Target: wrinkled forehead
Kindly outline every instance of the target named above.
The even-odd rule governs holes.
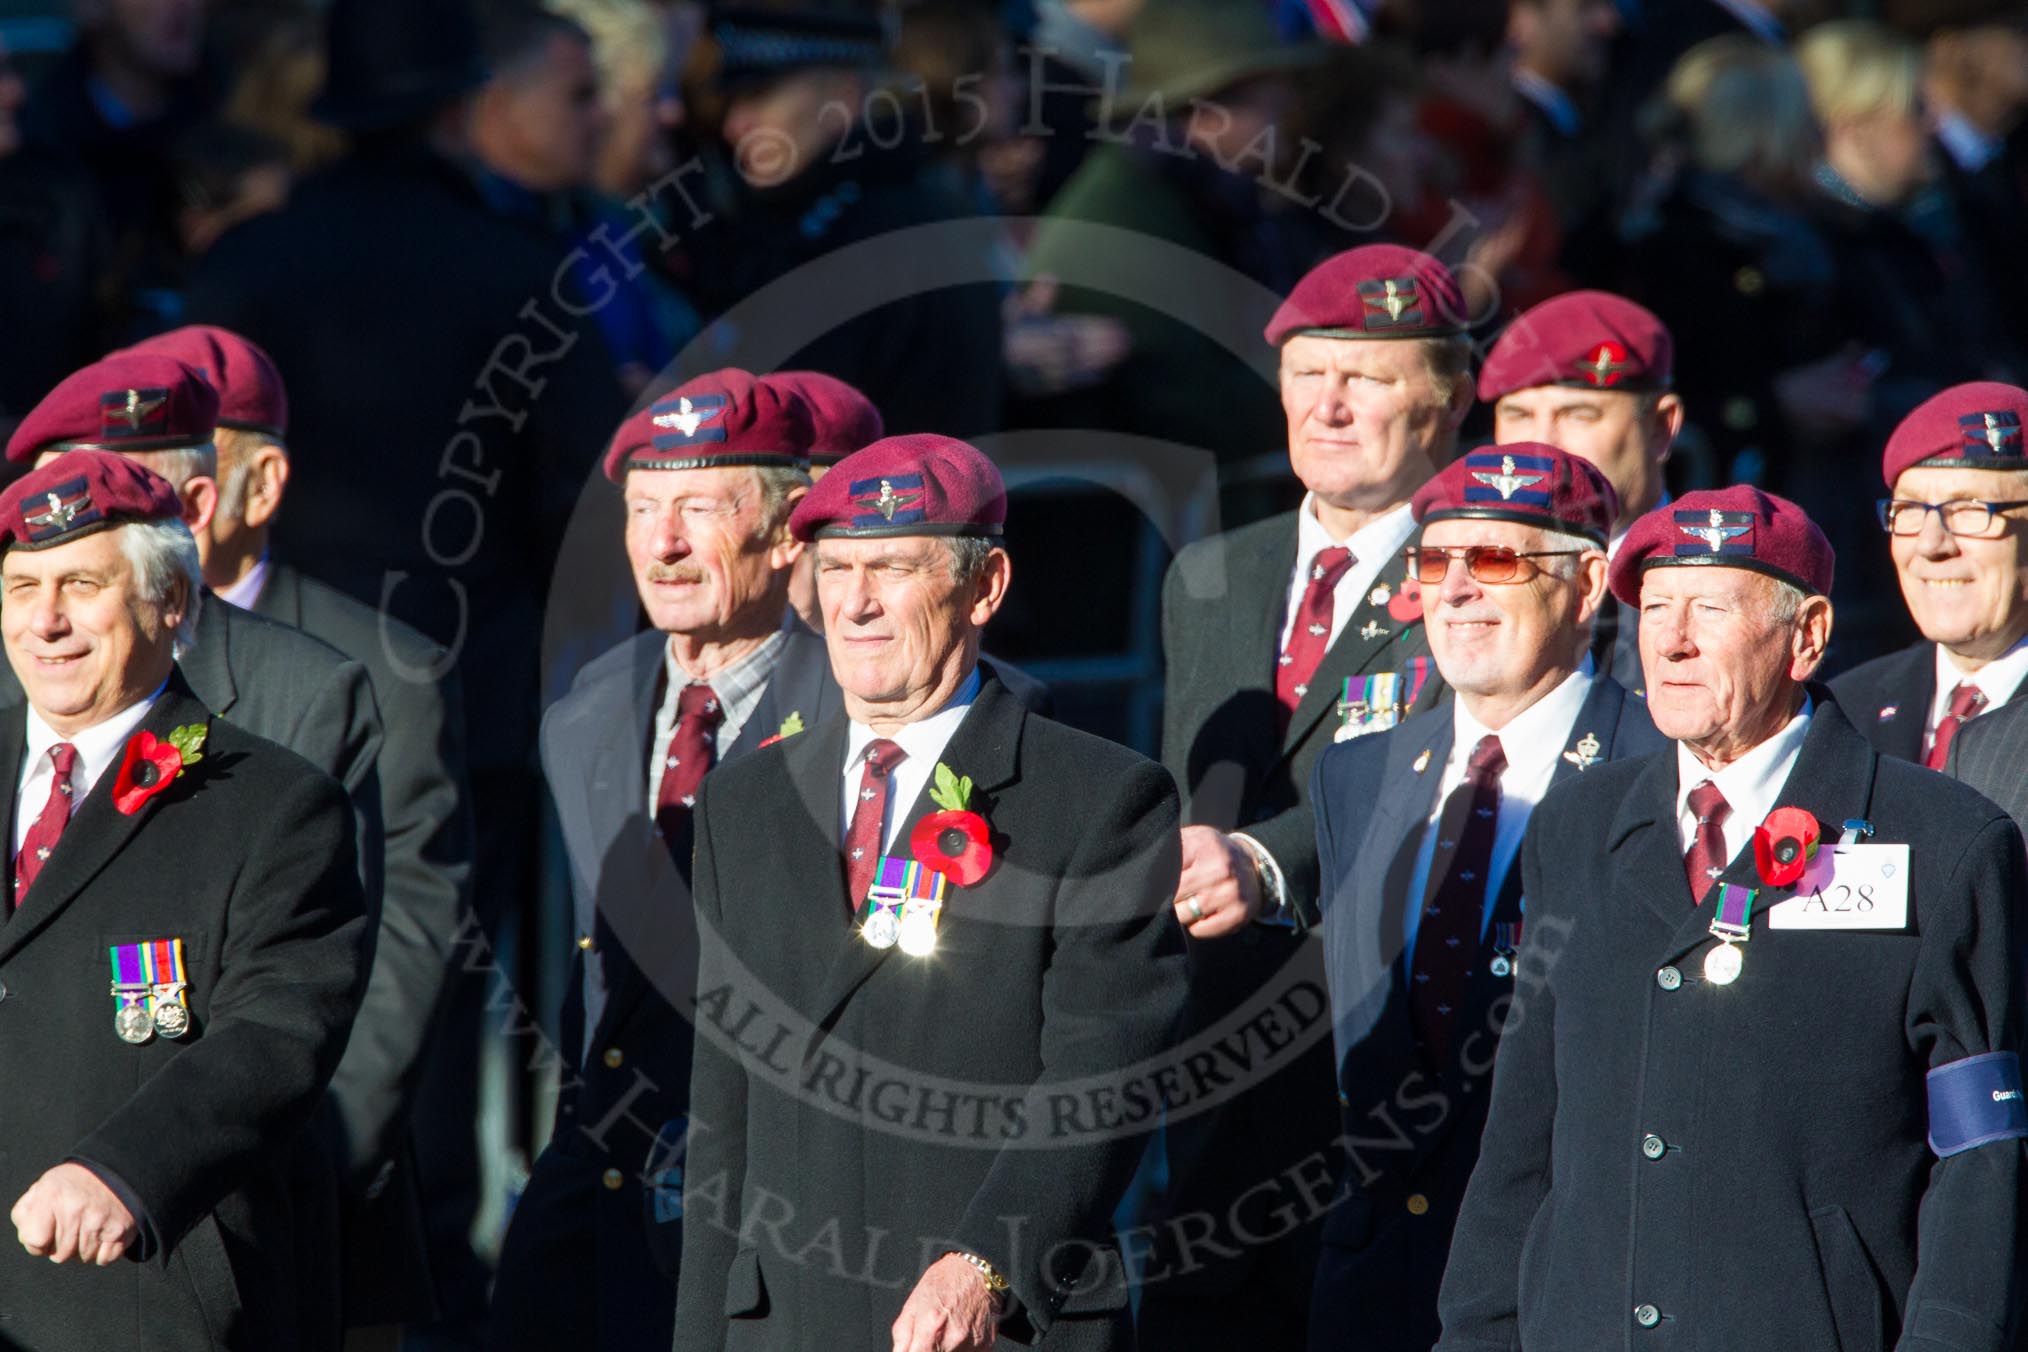
[[[1775,579],[1753,570],[1729,566],[1673,564],[1646,569],[1641,578],[1641,603],[1695,600],[1711,600],[1733,605],[1769,599],[1779,585]]]
[[[1896,479],[1892,492],[1894,498],[1934,503],[1956,500],[2017,500],[2028,496],[2028,470],[1935,466],[1916,466],[1903,471]]]
[[[0,559],[0,577],[9,581],[28,580],[48,580],[85,573],[107,578],[124,577],[130,568],[120,540],[127,526],[118,525],[109,529],[101,530],[43,549],[10,547]]]
[[[815,540],[814,546],[820,566],[870,566],[887,562],[916,564],[945,557],[949,547],[946,539],[930,536],[882,536],[878,537],[825,537]]]
[[[1309,369],[1345,372],[1369,372],[1392,375],[1427,370],[1439,340],[1422,339],[1334,338],[1311,334],[1292,336],[1281,345],[1280,364],[1283,371]]]
[[[667,503],[692,498],[706,498],[727,503],[739,502],[759,495],[759,471],[751,466],[709,466],[676,470],[632,468],[627,471],[623,492],[627,500]]]

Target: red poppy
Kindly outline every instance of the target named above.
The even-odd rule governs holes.
[[[942,873],[958,886],[969,886],[983,878],[993,863],[987,822],[973,811],[944,810],[925,817],[910,834],[910,847],[915,859],[927,867]]]
[[[115,779],[113,794],[115,807],[123,814],[132,815],[148,800],[164,790],[176,779],[183,766],[183,754],[174,743],[158,740],[151,732],[143,731],[129,739]]]
[[[1404,578],[1398,589],[1387,604],[1387,611],[1391,618],[1400,623],[1407,623],[1422,619],[1424,612],[1420,597],[1420,583],[1411,575]]]
[[[1782,807],[1774,810],[1753,833],[1756,868],[1762,883],[1772,887],[1788,887],[1799,881],[1817,853],[1820,839],[1819,822],[1806,810],[1795,807]]]

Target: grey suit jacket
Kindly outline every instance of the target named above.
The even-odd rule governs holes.
[[[2016,698],[1996,710],[1968,721],[1953,740],[1946,764],[1946,772],[1981,793],[2005,810],[2028,835],[2028,699]]]

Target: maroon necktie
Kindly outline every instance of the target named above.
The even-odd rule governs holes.
[[[13,904],[18,907],[60,838],[71,816],[73,795],[71,777],[77,761],[77,750],[70,743],[58,743],[48,750],[55,770],[49,796],[39,815],[26,834],[21,850],[16,857]]]
[[[1693,787],[1688,797],[1688,805],[1697,818],[1692,843],[1685,856],[1686,878],[1693,904],[1700,904],[1705,894],[1723,871],[1729,859],[1722,826],[1732,809],[1713,781],[1706,780]]]
[[[878,860],[882,852],[883,832],[891,784],[891,771],[907,754],[897,743],[886,739],[875,739],[867,746],[862,758],[862,771],[844,848],[849,900],[855,910],[863,900],[873,881]]]
[[[665,841],[678,840],[681,826],[691,812],[700,783],[715,759],[713,733],[723,719],[723,710],[710,685],[694,683],[684,686],[678,695],[678,718],[664,753],[662,773],[657,793],[656,826]]]
[[[1333,618],[1333,595],[1335,587],[1355,562],[1350,550],[1341,546],[1319,550],[1311,564],[1306,589],[1277,667],[1276,692],[1281,711],[1279,724],[1285,730],[1308,689],[1308,684],[1326,652]]]
[[[1964,724],[1979,713],[1987,703],[1987,697],[1978,687],[1968,682],[1960,682],[1952,691],[1948,708],[1935,729],[1932,744],[1923,762],[1929,769],[1941,771],[1945,768],[1951,744]]]
[[[1480,953],[1484,902],[1496,834],[1500,793],[1499,778],[1508,763],[1497,735],[1487,734],[1473,748],[1463,779],[1446,798],[1437,823],[1438,835],[1416,932],[1411,992],[1411,1012],[1418,1043],[1429,1065],[1447,1065],[1453,1028]]]

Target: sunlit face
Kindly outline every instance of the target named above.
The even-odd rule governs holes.
[[[590,183],[608,122],[587,43],[573,35],[552,35],[526,69],[503,74],[497,91],[504,128],[502,143],[511,148],[513,164],[503,166],[527,188],[549,192]]]
[[[1743,741],[1747,747],[1758,743],[1775,712],[1790,707],[1797,683],[1811,675],[1819,656],[1799,656],[1796,625],[1775,623],[1771,614],[1779,583],[1761,574],[1737,567],[1681,565],[1650,568],[1641,579],[1639,637],[1650,716],[1663,735],[1697,746]]]
[[[1425,631],[1435,661],[1447,684],[1470,696],[1513,697],[1537,688],[1551,671],[1571,669],[1577,659],[1587,575],[1576,558],[1540,558],[1523,562],[1542,566],[1529,581],[1493,585],[1473,580],[1463,558],[1453,559],[1440,587],[1424,585]],[[1544,530],[1512,521],[1440,520],[1425,525],[1421,542],[1424,547],[1499,546],[1526,553],[1548,549]],[[1589,575],[1596,578],[1603,551],[1593,551],[1600,562]],[[1570,577],[1554,576],[1557,568],[1569,571]]]
[[[131,565],[120,546],[120,529],[104,530],[43,550],[10,549],[0,561],[0,626],[10,663],[32,706],[57,732],[68,735],[103,721],[148,695],[166,678],[173,662],[173,628],[182,621],[183,597],[161,606],[143,599]]]
[[[1280,388],[1287,423],[1290,458],[1297,477],[1324,501],[1350,508],[1377,508],[1405,500],[1439,468],[1433,456],[1442,453],[1465,410],[1446,405],[1432,379],[1425,340],[1335,339],[1302,334],[1285,341],[1281,351]]]
[[[1538,441],[1553,445],[1590,463],[1606,477],[1617,493],[1623,523],[1653,507],[1662,498],[1663,468],[1671,442],[1668,419],[1644,413],[1644,396],[1631,393],[1544,385],[1511,392],[1498,399],[1494,415],[1496,443]]]
[[[656,629],[709,641],[751,628],[758,609],[770,610],[774,619],[780,619],[785,574],[802,550],[782,529],[764,531],[762,489],[757,471],[747,467],[712,467],[688,470],[629,470],[624,484],[627,553],[643,606]]]
[[[2028,631],[2028,545],[2024,545],[2024,508],[1995,519],[1996,538],[1962,538],[1944,532],[1938,513],[1928,513],[1920,534],[1910,537],[1890,536],[1890,549],[1908,609],[1926,638],[1984,660],[1998,656]],[[1892,494],[1893,498],[1936,504],[1953,500],[2028,501],[2028,473],[1918,466],[1898,475]]]
[[[855,719],[883,708],[916,709],[932,691],[954,685],[976,656],[979,634],[996,609],[1003,593],[986,584],[990,578],[962,584],[953,575],[951,547],[943,538],[921,536],[821,539],[815,544],[817,596],[833,670]]]

